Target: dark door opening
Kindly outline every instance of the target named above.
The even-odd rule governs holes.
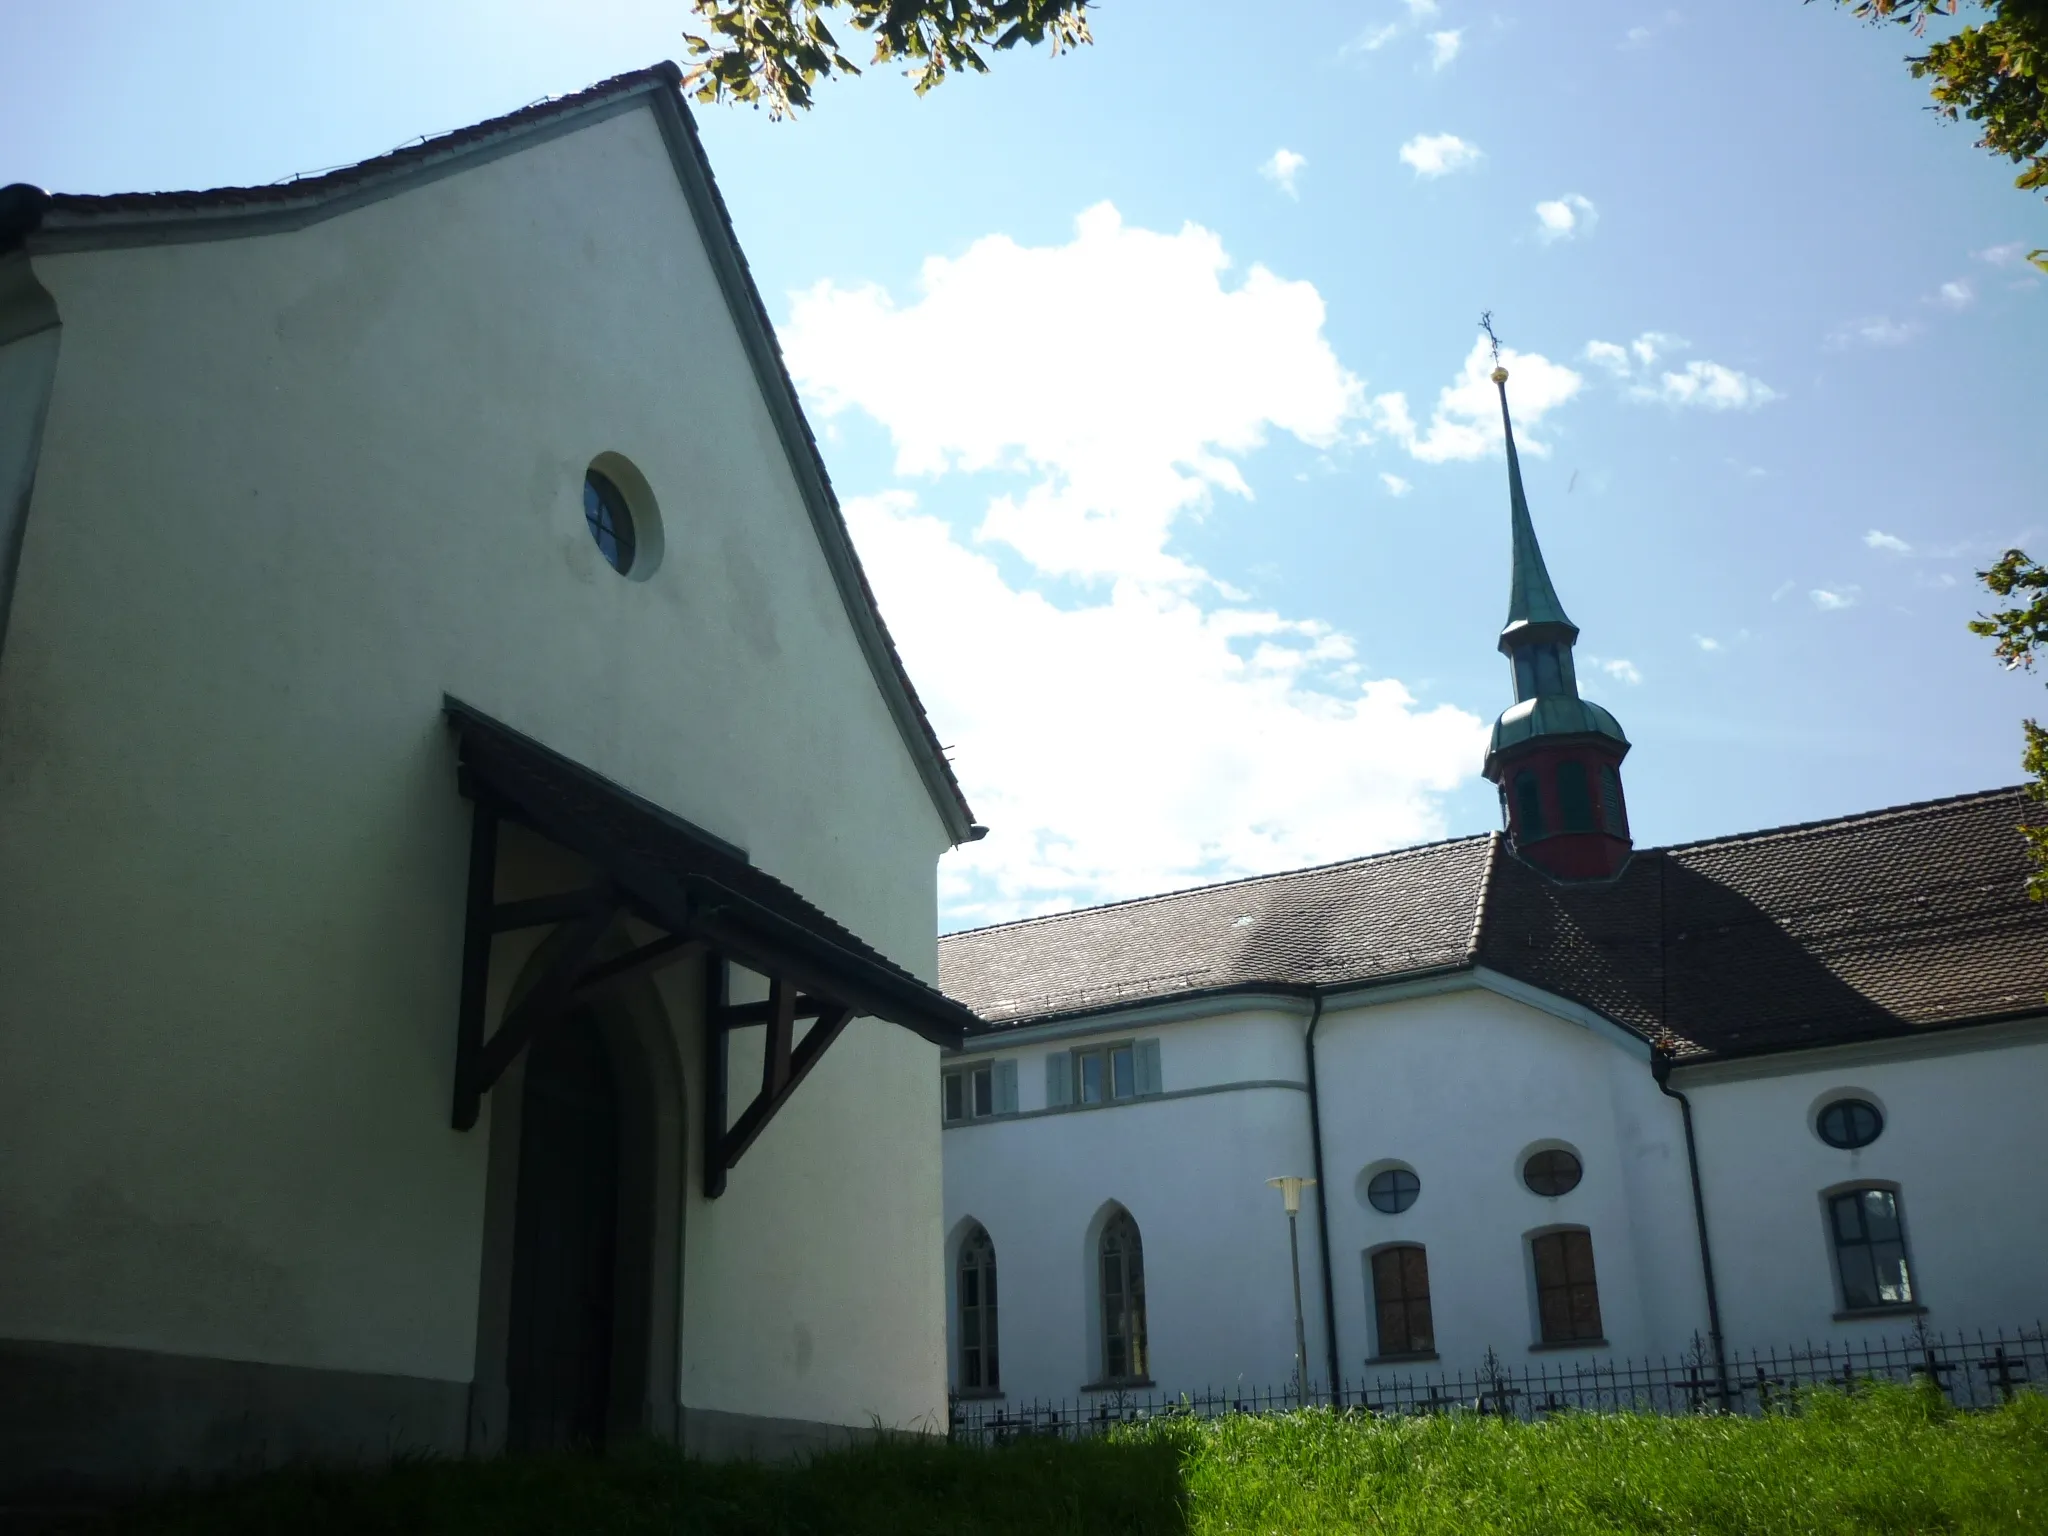
[[[515,1450],[600,1448],[605,1440],[613,1355],[620,1140],[616,1082],[597,1019],[581,1013],[566,1020],[530,1047],[522,1102],[507,1380],[509,1390],[508,1447]]]

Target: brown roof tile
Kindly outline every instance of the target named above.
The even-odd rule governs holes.
[[[2002,790],[1638,854],[1614,882],[1559,884],[1485,836],[957,934],[941,940],[941,984],[995,1027],[1217,990],[1361,985],[1474,962],[1589,1007],[1647,1039],[1668,1035],[1681,1054],[1738,1054],[1865,1038],[2040,1010],[2048,993],[2048,909],[2025,899],[2026,850],[2013,831],[2030,809],[2020,790]]]

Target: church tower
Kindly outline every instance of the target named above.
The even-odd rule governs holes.
[[[1508,410],[1505,369],[1497,366],[1491,376],[1501,397],[1511,504],[1513,564],[1509,615],[1497,644],[1511,664],[1515,701],[1495,723],[1482,772],[1499,788],[1510,845],[1521,858],[1561,880],[1611,878],[1626,864],[1631,848],[1619,767],[1631,745],[1609,711],[1579,696],[1572,651],[1579,631],[1565,613],[1548,575],[1527,506]]]

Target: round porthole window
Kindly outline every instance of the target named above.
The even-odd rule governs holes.
[[[1376,1210],[1389,1214],[1398,1214],[1407,1210],[1415,1203],[1419,1193],[1419,1178],[1413,1171],[1405,1168],[1390,1168],[1375,1174],[1367,1184],[1367,1200]]]
[[[1825,1106],[1817,1116],[1815,1128],[1820,1138],[1830,1146],[1847,1150],[1858,1149],[1872,1144],[1882,1132],[1884,1123],[1882,1114],[1875,1105],[1865,1100],[1850,1098],[1835,1101]]]
[[[586,473],[583,498],[586,523],[604,558],[620,574],[632,571],[637,551],[635,524],[625,496],[608,476],[594,468]]]
[[[1581,1161],[1572,1152],[1554,1148],[1536,1152],[1525,1161],[1522,1171],[1523,1182],[1532,1192],[1545,1197],[1560,1196],[1571,1191],[1580,1183],[1583,1173]]]

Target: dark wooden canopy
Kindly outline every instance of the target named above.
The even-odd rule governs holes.
[[[741,851],[465,704],[449,699],[445,712],[458,737],[460,792],[474,804],[453,1123],[458,1130],[474,1126],[483,1096],[536,1034],[568,1019],[580,1003],[624,979],[697,955],[706,956],[705,1100],[705,1193],[718,1195],[731,1168],[853,1016],[867,1015],[898,1024],[939,1045],[957,1045],[976,1016],[872,948],[787,885],[751,865]],[[498,827],[508,819],[585,858],[597,873],[591,887],[547,897],[500,903],[494,894]],[[492,939],[497,932],[552,926],[547,966],[486,1039],[484,1011]],[[736,1121],[727,1125],[727,1051],[731,1030],[759,1025],[766,1029],[760,1090]],[[663,932],[661,937],[607,960],[594,959],[602,939],[626,913]],[[761,1002],[731,1004],[728,979],[735,964],[767,979],[769,996]],[[802,1018],[814,1021],[800,1039],[795,1027]]]

